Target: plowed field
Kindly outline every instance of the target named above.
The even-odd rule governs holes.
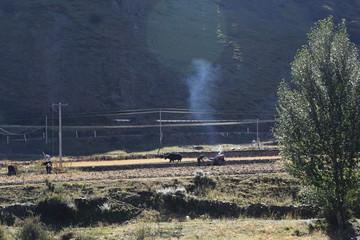
[[[96,166],[101,166],[118,165],[139,164],[165,163],[169,161],[167,160],[166,160],[158,158],[152,158],[148,159],[134,159],[122,160],[100,161],[78,161],[69,163],[68,165],[72,167],[77,167]],[[259,159],[269,159],[278,160],[280,156],[263,156],[259,157],[252,157],[230,158],[226,158],[226,161],[250,160]],[[192,162],[196,163],[196,160],[193,158],[184,158],[183,157],[182,162]]]
[[[64,173],[52,174],[39,174],[25,173],[18,176],[14,176],[0,175],[0,185],[12,185],[38,183],[42,182],[46,179],[56,182],[66,182],[92,180],[119,179],[142,178],[168,177],[187,176],[191,176],[197,169],[201,169],[213,175],[223,175],[250,174],[263,173],[280,172],[285,171],[277,156],[268,156],[266,157],[236,158],[225,158],[228,164],[223,166],[196,166],[196,161],[193,159],[185,159],[180,163],[169,163],[163,159],[140,159],[128,160],[92,162],[77,162],[65,163],[68,167],[68,171]],[[116,170],[92,171],[77,171],[71,168],[74,167],[90,167],[103,166],[126,165],[129,164],[135,165],[138,164],[142,166],[139,168],[122,169]],[[157,167],[157,164],[161,164],[161,167]],[[265,161],[260,163],[255,160],[263,161]]]

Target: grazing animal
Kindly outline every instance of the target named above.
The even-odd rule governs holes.
[[[52,162],[51,161],[47,161],[43,163],[45,165],[47,174],[51,174],[52,168]]]
[[[11,165],[9,165],[8,168],[8,176],[16,175],[16,171],[17,171],[15,166]]]
[[[169,159],[169,162],[174,162],[176,160],[179,162],[181,162],[182,158],[181,154],[177,153],[169,153],[164,155],[164,159]]]

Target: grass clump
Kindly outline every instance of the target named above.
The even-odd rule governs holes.
[[[0,226],[0,240],[6,240],[4,227],[2,226]]]
[[[146,238],[149,234],[150,228],[145,226],[141,226],[137,228],[136,228],[134,232],[134,238],[137,240],[142,240],[146,239]]]
[[[216,188],[216,181],[211,178],[209,173],[202,170],[198,170],[193,173],[194,177],[194,181],[195,191],[194,191],[196,195],[204,196],[208,194],[210,189],[211,190],[212,190]]]
[[[21,224],[20,229],[18,233],[18,239],[21,240],[48,240],[52,239],[50,233],[45,225],[39,221],[39,218],[26,218]]]

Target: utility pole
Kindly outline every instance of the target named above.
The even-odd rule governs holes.
[[[259,120],[257,117],[256,124],[257,131],[256,140],[258,145],[259,143],[259,139],[258,135],[259,127],[258,129]]]
[[[48,118],[46,114],[45,121],[46,128],[45,131],[45,141],[47,145],[48,143]]]
[[[160,137],[160,148],[162,145],[162,136],[163,138],[162,133],[162,109],[160,109],[160,119],[159,123]]]
[[[61,104],[63,103],[55,104],[53,102],[53,106],[58,106],[59,108],[59,157],[60,167],[62,167],[62,114],[61,109],[62,111],[62,106],[68,106],[68,104]]]

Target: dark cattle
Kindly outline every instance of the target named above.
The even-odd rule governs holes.
[[[51,161],[47,161],[43,163],[45,165],[47,174],[51,174],[52,168],[52,162]]]
[[[182,156],[180,154],[176,153],[168,153],[170,154],[165,154],[164,157],[164,159],[169,159],[170,161],[168,162],[174,162],[176,159],[179,163],[182,159]]]
[[[14,175],[16,175],[16,167],[12,165],[9,165],[8,168],[8,174],[9,176]]]

